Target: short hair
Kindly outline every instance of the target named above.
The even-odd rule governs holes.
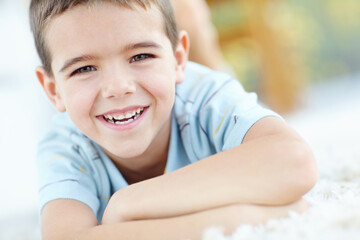
[[[36,48],[41,61],[46,71],[51,75],[53,75],[51,67],[51,55],[49,50],[45,41],[45,33],[48,25],[52,18],[79,5],[91,4],[105,2],[115,3],[128,8],[133,9],[137,6],[139,6],[146,10],[153,5],[159,9],[162,15],[164,24],[165,32],[171,43],[174,51],[178,43],[178,32],[175,18],[172,6],[169,0],[32,0],[30,6],[29,12],[30,24],[34,39]]]

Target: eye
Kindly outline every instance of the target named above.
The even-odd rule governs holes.
[[[137,62],[137,61],[141,61],[145,60],[149,58],[154,58],[155,56],[151,54],[140,54],[138,55],[137,55],[133,57],[130,59],[130,63]]]
[[[92,71],[96,71],[96,68],[92,66],[84,66],[86,67],[82,67],[78,69],[71,73],[71,76],[78,74],[84,73]]]

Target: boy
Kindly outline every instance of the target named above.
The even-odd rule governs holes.
[[[311,151],[301,138],[274,113],[257,105],[255,95],[246,93],[235,79],[192,63],[186,64],[189,42],[186,32],[177,32],[169,0],[82,0],[33,0],[30,9],[31,24],[36,44],[43,66],[36,69],[37,76],[48,97],[60,114],[56,116],[51,131],[39,144],[38,163],[40,182],[40,202],[42,214],[42,234],[45,239],[199,239],[203,230],[213,225],[224,226],[227,231],[231,231],[240,223],[259,223],[271,217],[286,216],[288,209],[303,210],[304,203],[298,200],[314,185],[316,178],[316,169]]]

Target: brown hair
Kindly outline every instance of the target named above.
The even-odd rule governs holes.
[[[169,0],[32,0],[30,6],[29,13],[31,29],[33,33],[36,47],[38,53],[44,67],[47,72],[52,75],[51,62],[51,56],[45,41],[45,36],[46,28],[53,17],[62,13],[79,5],[86,4],[100,3],[105,1],[119,4],[122,6],[132,9],[136,6],[139,6],[145,9],[150,8],[152,4],[159,9],[163,17],[165,32],[172,45],[173,49],[177,46],[178,40],[178,33],[175,18],[171,4]]]

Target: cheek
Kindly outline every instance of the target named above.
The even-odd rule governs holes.
[[[160,79],[158,78],[156,81],[152,82],[146,84],[145,89],[161,104],[172,104],[175,94],[175,85],[174,81],[168,78]]]
[[[72,84],[67,87],[68,91],[66,92],[65,103],[69,115],[78,118],[88,117],[91,113],[92,108],[96,98],[96,92],[95,87],[85,83],[75,83],[77,84]],[[83,122],[86,119],[82,119]]]
[[[152,71],[143,75],[144,76],[151,76],[150,78],[146,77],[142,77],[141,83],[143,88],[156,99],[159,101],[170,101],[171,104],[173,100],[175,95],[175,82],[176,76],[175,71],[164,71],[164,69],[171,69],[171,68],[167,66],[163,66],[158,68],[157,67],[156,71]]]
[[[78,93],[74,92],[75,93],[69,93],[68,97],[67,106],[68,104],[67,111],[69,116],[77,128],[83,133],[87,136],[91,138],[94,136],[93,122],[92,117],[92,112],[93,106],[92,95],[85,91],[79,91]]]

